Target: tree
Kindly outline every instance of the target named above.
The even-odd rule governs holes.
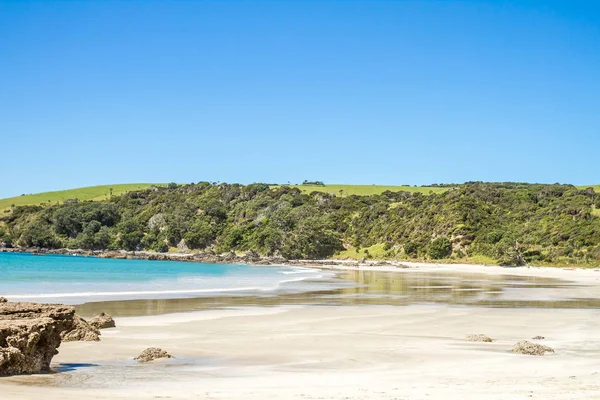
[[[403,247],[405,255],[413,257],[417,255],[418,251],[418,245],[413,242],[406,242]]]
[[[52,231],[51,226],[46,224],[42,220],[37,220],[28,226],[23,233],[19,241],[19,245],[27,247],[54,248],[60,248],[62,245],[61,241],[56,237]]]
[[[449,257],[452,253],[452,245],[449,239],[445,237],[439,237],[431,242],[429,246],[428,253],[431,259],[440,259]]]
[[[202,249],[208,246],[214,239],[214,232],[212,227],[209,222],[201,219],[194,223],[189,230],[184,236],[185,242],[188,247],[192,249]]]

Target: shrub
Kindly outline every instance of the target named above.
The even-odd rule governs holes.
[[[452,247],[451,243],[449,239],[445,237],[439,237],[431,242],[428,250],[428,254],[431,259],[441,259],[449,257],[452,253]]]
[[[418,245],[413,242],[406,242],[403,247],[404,251],[407,256],[416,256],[418,252]]]

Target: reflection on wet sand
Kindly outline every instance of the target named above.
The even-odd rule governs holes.
[[[228,296],[193,298],[92,302],[76,306],[77,312],[84,316],[91,316],[103,311],[117,317],[151,315],[235,307],[297,305],[394,305],[399,306],[423,303],[441,303],[446,304],[509,308],[524,307],[549,308],[600,308],[600,297],[581,298],[576,289],[582,287],[566,281],[549,278],[503,275],[433,273],[415,272],[383,272],[358,270],[342,272],[334,282],[330,280],[322,281],[324,290],[313,290],[301,293],[294,293],[259,296]],[[310,287],[314,288],[317,281],[310,281]]]

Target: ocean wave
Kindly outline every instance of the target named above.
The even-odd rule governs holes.
[[[292,274],[311,273],[315,274],[321,271],[310,268],[307,268],[297,267],[293,269],[295,270],[289,271],[278,271],[282,274],[287,274],[285,275]]]
[[[253,291],[272,290],[260,287],[241,287],[239,288],[221,288],[199,289],[162,290],[127,291],[93,292],[54,293],[30,294],[17,294],[13,295],[9,294],[5,296],[11,300],[16,299],[31,299],[54,298],[83,297],[114,296],[126,296],[149,295],[187,294],[210,293],[228,292],[249,291]]]

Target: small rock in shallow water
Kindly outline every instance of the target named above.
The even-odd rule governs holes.
[[[159,348],[146,348],[137,358],[136,356],[135,360],[140,363],[147,363],[157,359],[166,358],[173,358],[173,356],[163,350]]]
[[[111,316],[107,314],[103,313],[102,313],[97,316],[93,318],[88,323],[98,329],[100,329],[111,328],[116,327],[115,322]]]
[[[543,336],[541,336],[537,335],[539,336],[535,336],[531,339],[536,340],[543,340],[546,338]]]
[[[493,342],[493,339],[485,335],[481,334],[470,334],[466,336],[466,340],[472,342]]]
[[[512,350],[514,353],[530,355],[534,355],[541,356],[548,352],[549,353],[555,353],[554,349],[544,345],[532,343],[527,341],[521,341],[516,343]]]

